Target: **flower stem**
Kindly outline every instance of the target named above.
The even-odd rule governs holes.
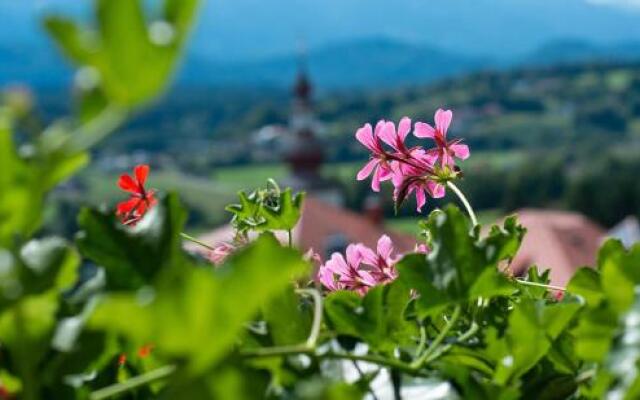
[[[288,231],[288,245],[290,248],[293,247],[293,242],[292,231],[290,228]]]
[[[534,282],[532,282],[520,279],[515,279],[516,282],[523,285],[530,286],[540,287],[548,289],[562,291],[566,291],[566,288],[558,286],[545,284]]]
[[[180,236],[185,239],[201,246],[209,250],[214,250],[214,247],[211,246],[187,234],[181,231]]]
[[[458,197],[463,204],[472,222],[473,226],[477,226],[478,224],[477,218],[467,198],[462,192],[455,184],[450,181],[447,181],[447,185]]]
[[[308,289],[300,289],[296,291],[297,293],[308,294],[312,296],[314,300],[314,312],[312,325],[310,333],[305,345],[309,348],[314,348],[316,345],[318,337],[319,337],[322,319],[323,308],[322,297],[318,290],[310,288]]]
[[[93,392],[89,395],[91,400],[100,400],[109,398],[143,385],[145,385],[157,380],[165,378],[174,373],[176,369],[176,365],[167,365],[137,376],[136,376],[125,381],[124,382],[108,386]]]
[[[450,319],[445,326],[423,354],[411,364],[411,368],[417,369],[421,367],[430,357],[445,338],[457,321],[459,317],[461,312],[461,306],[456,306]]]
[[[98,115],[87,123],[82,125],[69,135],[69,141],[67,144],[69,150],[75,152],[88,150],[106,137],[125,121],[129,115],[129,110],[119,106],[109,105]]]
[[[253,358],[296,355],[304,354],[315,358],[326,359],[339,359],[368,362],[382,366],[393,368],[414,376],[421,375],[417,369],[401,361],[371,354],[367,355],[357,355],[348,353],[332,352],[331,351],[323,354],[316,354],[314,349],[305,348],[304,346],[285,346],[277,348],[264,348],[245,351],[239,354],[245,358]]]
[[[479,325],[475,322],[473,322],[470,328],[456,339],[456,343],[464,342],[474,335],[479,329]],[[435,352],[429,357],[425,361],[425,363],[429,363],[437,358],[443,353],[447,351],[453,344],[449,343],[443,346]]]

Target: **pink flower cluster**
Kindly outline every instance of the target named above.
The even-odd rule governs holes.
[[[331,291],[340,290],[353,290],[362,295],[375,286],[388,283],[396,279],[398,275],[395,265],[401,257],[400,255],[393,256],[394,248],[392,241],[386,234],[378,240],[376,252],[361,243],[349,245],[346,250],[346,259],[341,253],[334,253],[318,270],[318,281]],[[428,249],[423,245],[415,247],[417,252],[426,253]]]
[[[382,120],[376,124],[375,129],[367,123],[356,132],[356,139],[371,152],[371,160],[357,173],[357,179],[361,181],[372,175],[371,187],[376,192],[380,190],[380,182],[391,180],[394,186],[394,199],[399,203],[412,193],[416,194],[417,210],[420,212],[428,196],[435,198],[443,197],[445,193],[443,182],[455,175],[456,167],[454,157],[463,160],[469,157],[468,145],[461,144],[462,139],[447,140],[447,132],[453,117],[452,111],[439,109],[435,113],[435,128],[424,122],[415,122],[413,133],[415,137],[434,139],[435,148],[425,149],[419,146],[409,148],[404,144],[412,126],[411,118],[405,117],[400,120],[397,129],[393,122]],[[383,143],[391,148],[384,148]]]

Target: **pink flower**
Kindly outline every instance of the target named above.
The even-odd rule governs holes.
[[[362,246],[361,251],[363,264],[370,267],[369,271],[372,277],[376,280],[377,284],[382,284],[390,282],[397,278],[398,274],[394,264],[399,260],[399,256],[393,257],[394,247],[392,242],[389,236],[383,235],[378,240],[376,252],[375,252],[367,247]]]
[[[380,181],[391,180],[394,186],[394,198],[396,205],[400,204],[410,195],[415,193],[418,213],[426,203],[428,197],[439,198],[444,196],[445,192],[444,184],[458,175],[458,171],[455,167],[454,157],[465,160],[469,155],[469,148],[458,140],[447,141],[446,134],[452,119],[452,111],[439,109],[435,114],[436,128],[421,122],[415,124],[414,136],[433,138],[437,147],[430,149],[425,149],[419,146],[410,148],[406,146],[405,141],[411,129],[411,119],[403,117],[396,128],[395,123],[382,120],[377,123],[374,131],[369,123],[357,130],[356,137],[371,153],[371,160],[357,173],[357,179],[362,180],[372,175],[371,187],[375,191],[380,191]],[[441,168],[435,167],[439,159]],[[389,147],[383,147],[383,143]]]
[[[403,117],[398,124],[397,132],[394,122],[385,122],[383,126],[376,134],[381,140],[391,147],[398,153],[401,155],[409,155],[409,149],[405,146],[404,142],[411,129],[411,119],[407,117]]]
[[[413,252],[423,254],[428,254],[430,250],[428,246],[426,244],[422,243],[416,245]]]
[[[434,118],[435,122],[435,129],[427,123],[419,122],[415,123],[414,135],[419,138],[432,138],[435,142],[436,148],[430,151],[440,159],[442,167],[448,166],[452,168],[455,166],[454,157],[464,160],[468,158],[470,154],[468,145],[460,144],[462,140],[458,139],[447,141],[447,132],[452,120],[453,114],[451,110],[446,110],[438,109],[435,114]]]
[[[388,122],[382,120],[377,123],[374,131],[371,125],[367,123],[356,131],[356,139],[368,149],[371,153],[371,160],[357,173],[357,180],[363,180],[373,173],[371,185],[372,189],[377,192],[380,190],[380,182],[391,178],[391,168],[389,162],[388,154],[384,149],[379,139],[382,131],[392,129],[395,131],[392,122],[390,127]],[[389,137],[388,133],[382,136]]]
[[[361,248],[365,246],[358,244],[350,244],[346,250],[346,258],[340,253],[333,253],[331,257],[325,264],[321,266],[318,275],[319,281],[328,289],[332,291],[339,290],[354,290],[363,295],[369,288],[376,283],[369,273],[360,269],[362,258]]]
[[[346,250],[346,260],[341,253],[334,253],[329,261],[320,267],[318,274],[318,279],[329,291],[342,290],[351,290],[363,295],[372,287],[389,283],[396,279],[398,275],[395,265],[401,256],[394,256],[394,247],[392,241],[386,234],[378,240],[376,252],[362,244],[350,244]]]
[[[426,204],[427,195],[433,198],[442,198],[445,194],[445,189],[443,185],[438,183],[434,180],[435,171],[430,163],[432,160],[427,157],[420,159],[416,159],[415,165],[398,165],[394,167],[394,172],[392,179],[395,188],[394,193],[394,199],[397,203],[401,203],[414,192],[416,196],[417,211],[421,212],[422,207]]]
[[[222,265],[226,259],[230,255],[237,250],[237,247],[229,243],[225,242],[221,242],[213,246],[213,250],[210,251],[208,255],[209,260],[216,266]]]

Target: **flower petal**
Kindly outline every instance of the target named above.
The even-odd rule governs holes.
[[[394,122],[386,122],[380,131],[378,137],[384,142],[393,148],[397,151],[399,150],[397,145],[396,138],[397,138],[395,126]]]
[[[451,151],[453,152],[454,156],[462,160],[466,159],[470,156],[470,152],[468,146],[463,144],[455,144],[450,146]]]
[[[376,254],[373,250],[365,246],[360,247],[360,253],[362,258],[362,262],[364,262],[364,263],[372,266],[376,266],[378,259],[378,258]]]
[[[446,134],[452,120],[452,111],[448,110],[438,109],[435,114],[434,120],[435,118],[436,129],[440,131],[445,138]]]
[[[406,137],[410,131],[411,129],[411,119],[408,117],[403,117],[400,121],[398,125],[397,137],[400,142],[404,143]]]
[[[149,171],[149,166],[145,164],[141,164],[143,165],[138,165],[134,168],[134,172],[137,181],[141,188],[142,187],[143,187],[146,181]]]
[[[372,159],[364,165],[362,169],[358,172],[356,177],[358,181],[366,179],[371,173],[379,161],[375,159]]]
[[[357,130],[356,135],[356,139],[368,149],[373,152],[375,152],[375,147],[374,138],[373,134],[372,127],[369,123],[367,123]]]
[[[327,268],[334,273],[341,276],[345,276],[349,274],[349,268],[342,254],[336,252],[332,254],[331,258],[325,263],[324,268]]]
[[[120,202],[117,204],[116,215],[121,215],[126,214],[132,211],[133,209],[137,207],[139,202],[141,202],[141,199],[136,197],[131,197],[131,198],[125,201]]]
[[[346,256],[347,264],[355,268],[359,265],[362,259],[362,251],[361,251],[364,246],[360,244],[350,244],[346,250]]]
[[[416,122],[414,129],[414,136],[418,137],[419,138],[429,138],[433,139],[435,135],[435,129],[430,125],[426,123],[420,122]]]
[[[377,166],[374,171],[373,174],[371,183],[371,187],[373,191],[378,192],[380,191],[380,186],[381,176],[382,172],[380,166]]]
[[[139,193],[139,189],[138,186],[131,176],[130,176],[126,174],[122,174],[119,178],[118,183],[118,185],[122,190],[137,194]]]
[[[386,260],[389,259],[394,249],[393,244],[389,236],[383,234],[379,239],[377,245],[377,251],[380,256],[381,257]]]
[[[429,181],[427,185],[430,196],[434,198],[441,198],[445,196],[445,187],[442,185],[432,181]]]
[[[422,207],[426,204],[426,195],[424,189],[421,187],[416,189],[416,200],[417,208],[416,208],[418,212],[421,212]]]

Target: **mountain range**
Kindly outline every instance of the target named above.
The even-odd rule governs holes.
[[[311,49],[304,57],[294,54],[270,57],[262,60],[223,63],[190,53],[182,64],[177,80],[178,86],[239,86],[271,88],[281,88],[289,86],[299,68],[305,68],[322,90],[385,88],[430,82],[440,78],[487,69],[502,69],[521,66],[539,66],[571,63],[592,62],[608,63],[640,59],[640,42],[623,42],[605,46],[601,46],[581,40],[559,40],[548,43],[523,56],[505,59],[458,54],[423,45],[417,45],[386,38],[368,38]],[[44,47],[35,53],[0,46],[0,85],[22,82],[34,87],[53,88],[68,85],[72,77],[70,68],[53,48]]]
[[[328,89],[382,87],[426,82],[446,76],[473,71],[525,65],[542,65],[588,61],[614,61],[640,58],[640,9],[616,8],[609,4],[633,4],[619,0],[365,0],[217,0],[204,3],[178,79],[180,85],[227,85],[279,87],[289,85],[301,62],[299,49],[302,39],[307,50],[303,62],[320,87]],[[38,21],[43,14],[56,13],[71,14],[78,18],[89,19],[90,1],[64,0],[5,2],[0,1],[0,15],[6,18],[0,26],[0,84],[19,81],[35,86],[59,86],[69,84],[70,72],[39,28]]]

